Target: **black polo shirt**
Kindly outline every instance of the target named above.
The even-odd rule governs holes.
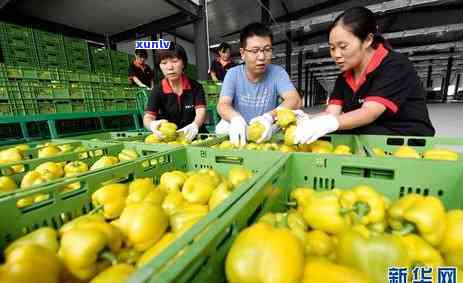
[[[178,95],[174,93],[167,79],[163,79],[160,85],[155,86],[153,89],[146,108],[146,113],[156,116],[156,119],[165,119],[177,125],[178,129],[186,126],[194,121],[196,114],[196,109],[206,107],[204,91],[201,85],[197,82],[188,78],[184,73],[181,78],[183,90],[182,94]],[[201,134],[207,132],[204,125],[200,129]]]
[[[223,81],[226,73],[228,70],[229,69],[237,65],[235,64],[231,61],[227,64],[224,67],[219,61],[219,59],[217,59],[213,61],[211,65],[211,72],[214,72],[216,76],[219,81]]]
[[[138,65],[133,62],[129,65],[129,73],[128,71],[129,77],[129,81],[130,79],[133,83],[133,77],[137,77],[142,83],[149,87],[151,87],[151,81],[154,80],[154,76],[153,72],[150,67],[146,64],[140,65]]]
[[[351,71],[341,74],[337,79],[328,104],[341,105],[344,113],[361,108],[364,101],[374,101],[383,104],[387,110],[376,120],[368,125],[346,131],[338,131],[342,133],[356,134],[389,135],[420,136],[434,136],[435,131],[430,120],[426,104],[426,95],[416,71],[407,57],[399,53],[385,49],[381,44],[376,50],[365,72],[356,84]]]

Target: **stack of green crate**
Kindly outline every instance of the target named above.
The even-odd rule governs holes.
[[[86,41],[82,39],[73,38],[69,37],[63,37],[64,46],[66,55],[67,63],[67,67],[71,70],[81,71],[88,72],[91,70],[91,66],[89,58],[89,54],[88,45]]]
[[[110,73],[112,72],[110,56],[108,50],[105,48],[95,48],[91,47],[90,50],[92,67],[94,72],[103,73]]]
[[[113,74],[123,74],[127,75],[128,74],[129,60],[129,54],[126,53],[113,50],[110,50],[110,55],[112,70]]]
[[[67,64],[66,56],[65,51],[63,39],[62,35],[47,32],[39,30],[33,30],[34,39],[36,46],[39,61],[39,65],[43,67],[51,67],[66,68]]]
[[[29,28],[18,26],[13,24],[5,23],[0,23],[0,46],[2,50],[3,57],[6,64],[18,66],[37,66],[39,62],[38,61],[34,39],[32,30]]]

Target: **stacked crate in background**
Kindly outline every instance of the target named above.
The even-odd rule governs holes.
[[[0,45],[5,63],[10,65],[21,66],[36,66],[39,64],[32,29],[29,28],[7,23],[0,23]]]
[[[89,52],[88,45],[86,41],[82,39],[68,37],[64,36],[63,39],[66,56],[67,64],[68,69],[76,71],[82,71],[87,72],[91,71],[91,64],[89,58]]]

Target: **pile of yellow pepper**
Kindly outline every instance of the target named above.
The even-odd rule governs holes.
[[[388,283],[388,267],[404,267],[410,270],[417,266],[433,267],[434,279],[437,283],[436,268],[442,266],[455,266],[459,272],[463,267],[463,209],[447,211],[441,201],[437,197],[409,194],[393,202],[370,186],[360,185],[348,190],[315,191],[309,188],[296,188],[291,194],[290,209],[286,212],[264,214],[258,222],[240,232],[231,247],[226,259],[225,269],[228,282],[233,283],[259,282],[312,283]],[[459,282],[463,282],[463,274],[458,274]]]
[[[62,178],[73,177],[88,171],[97,170],[106,167],[111,166],[123,161],[134,160],[140,156],[133,149],[124,149],[116,156],[107,155],[103,156],[90,166],[86,162],[77,160],[68,162],[54,162],[50,161],[42,163],[34,169],[27,172],[22,164],[12,166],[8,172],[2,172],[3,176],[0,176],[0,193],[7,192],[11,192],[17,189],[27,189],[34,186],[43,185],[48,182]],[[76,151],[78,152],[88,150],[84,147],[73,148],[71,144],[57,145],[48,144],[40,147],[38,154],[38,158],[43,158],[52,157],[67,152]],[[23,152],[30,148],[25,145],[21,145],[6,150],[0,151],[0,164],[12,163],[23,160]],[[39,194],[19,200],[17,204],[17,208],[23,208],[47,199],[48,196],[44,194]],[[24,172],[25,173],[18,185],[11,175]],[[77,183],[66,187],[63,191],[68,191],[78,189],[81,185]]]
[[[244,167],[234,167],[229,170],[228,176],[224,177],[215,171],[208,169],[192,172],[172,171],[161,174],[160,183],[157,187],[150,178],[136,179],[129,184],[117,183],[108,184],[100,188],[92,194],[92,202],[95,208],[91,213],[74,219],[56,230],[49,227],[40,228],[14,241],[4,251],[5,262],[0,267],[0,282],[19,283],[77,283],[81,282],[102,283],[124,283],[133,271],[147,263],[204,216],[228,197],[239,184],[252,177],[252,172]]]

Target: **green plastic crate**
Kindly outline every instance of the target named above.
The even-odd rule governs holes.
[[[39,87],[39,91],[37,97],[37,98],[42,99],[49,99],[64,98],[68,98],[70,97],[69,88],[69,84],[64,82],[41,82]]]
[[[206,95],[213,94],[220,94],[221,87],[221,83],[219,83],[212,81],[199,81],[203,88]]]
[[[58,228],[71,219],[89,211],[93,208],[91,202],[91,194],[99,188],[106,182],[121,181],[129,181],[134,178],[143,177],[151,177],[157,184],[163,173],[174,170],[199,170],[203,168],[212,168],[225,175],[231,167],[240,164],[250,169],[255,173],[252,178],[235,189],[230,197],[212,211],[182,236],[178,241],[182,243],[194,232],[208,224],[212,224],[209,220],[223,213],[244,194],[248,191],[255,182],[260,179],[267,170],[280,159],[281,155],[275,154],[270,154],[258,159],[255,155],[243,155],[238,152],[234,152],[226,154],[201,148],[177,148],[153,156],[151,151],[132,145],[125,145],[147,155],[139,160],[125,163],[106,170],[101,170],[57,183],[53,183],[47,186],[22,192],[10,193],[0,200],[0,211],[16,221],[2,221],[0,225],[0,247],[4,248],[7,243],[26,233],[45,225]],[[16,202],[20,199],[37,194],[42,193],[48,195],[49,199],[23,209],[16,208]],[[70,192],[59,192],[63,187],[76,182],[81,183],[81,188]]]
[[[65,75],[57,69],[59,68],[52,68],[40,67],[36,69],[37,73],[37,79],[41,80],[58,81],[66,81]],[[64,75],[62,76],[61,76],[62,74]]]
[[[13,109],[13,116],[26,116],[35,115],[39,113],[38,108],[37,101],[34,97],[34,99],[10,99],[9,102],[11,106]]]
[[[370,135],[359,135],[358,137],[360,142],[367,152],[369,156],[375,156],[371,149],[375,147],[383,149],[387,156],[391,156],[400,146],[407,145],[416,149],[421,155],[424,151],[435,148],[447,149],[455,151],[460,154],[460,160],[463,160],[463,138],[435,137],[416,137],[392,136]]]
[[[3,81],[8,80],[6,69],[5,65],[0,63],[0,81]]]
[[[21,97],[21,90],[17,81],[10,81],[0,80],[0,98],[1,100],[10,99],[20,99]]]
[[[76,99],[93,98],[92,93],[92,88],[90,84],[80,83],[70,83],[69,86],[69,95],[71,99]]]
[[[104,99],[104,111],[110,111],[108,112],[115,111],[124,111],[128,110],[128,104],[126,99]]]
[[[226,282],[224,267],[226,256],[234,240],[240,231],[255,222],[259,217],[268,212],[282,212],[288,210],[287,204],[292,189],[303,186],[312,187],[317,190],[330,190],[334,188],[348,189],[359,184],[366,184],[374,187],[379,191],[394,199],[413,193],[436,196],[442,200],[448,209],[459,208],[463,207],[459,184],[463,183],[463,168],[454,162],[446,162],[444,170],[437,168],[433,162],[421,162],[417,160],[397,161],[393,159],[383,159],[379,162],[373,158],[363,157],[344,157],[307,155],[295,153],[288,156],[272,167],[254,186],[223,214],[213,219],[210,218],[208,223],[216,223],[212,226],[204,225],[203,229],[197,229],[194,233],[190,233],[174,244],[170,246],[144,267],[131,276],[127,283],[158,282],[174,282],[178,283],[189,282]],[[170,261],[166,260],[173,257],[183,249],[182,256]],[[420,168],[419,172],[411,172],[409,168]]]
[[[11,38],[22,38],[32,41],[33,40],[32,29],[25,27],[13,24],[2,22],[0,25],[1,31],[7,36]]]
[[[3,117],[13,116],[13,109],[10,103],[6,100],[0,100],[0,116]]]
[[[63,43],[63,39],[62,35],[58,34],[51,33],[39,30],[33,30],[34,37],[37,43],[47,43],[51,45],[62,45]]]

